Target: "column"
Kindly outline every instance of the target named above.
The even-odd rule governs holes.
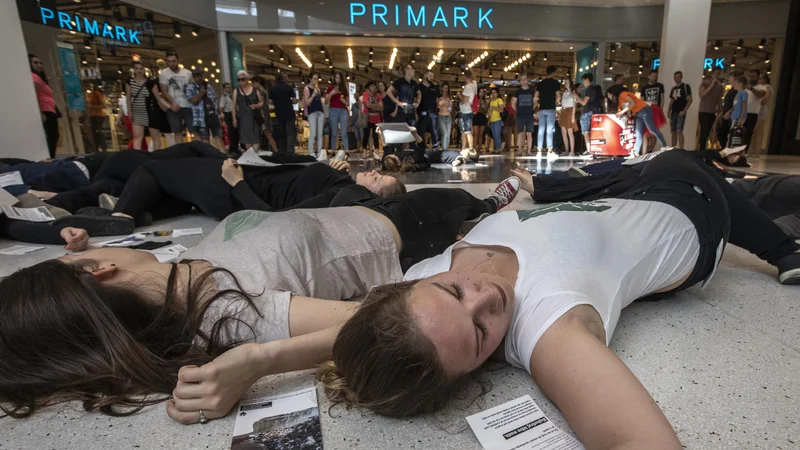
[[[230,71],[231,66],[229,61],[228,42],[227,44],[228,37],[228,33],[224,31],[217,31],[217,39],[219,56],[221,71],[223,77],[222,81],[230,83],[232,79],[231,70]]]
[[[41,160],[49,157],[47,145],[35,91],[31,76],[26,48],[16,2],[3,0],[0,4],[0,52],[3,56],[4,67],[0,74],[0,84],[4,89],[4,105],[14,109],[0,119],[0,134],[3,138],[3,144],[0,148],[0,157],[16,157],[34,160]]]
[[[662,33],[659,74],[659,78],[665,86],[668,97],[669,92],[674,85],[673,76],[674,72],[683,71],[683,82],[691,85],[693,102],[687,112],[684,131],[686,149],[696,149],[696,133],[698,128],[699,100],[698,89],[702,80],[712,0],[666,0]],[[669,99],[665,98],[665,115],[668,111]],[[669,134],[664,134],[669,144],[670,139]]]
[[[601,84],[603,79],[605,76],[605,68],[606,42],[604,41],[594,43],[596,51],[596,75],[595,75],[597,84]]]

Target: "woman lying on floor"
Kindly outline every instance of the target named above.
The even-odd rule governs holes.
[[[644,170],[639,183],[623,198],[526,211],[506,211],[483,220],[464,239],[437,256],[413,266],[402,283],[373,288],[355,314],[345,324],[283,341],[237,347],[203,367],[183,367],[167,414],[184,424],[224,416],[255,379],[282,371],[312,368],[330,354],[333,360],[323,364],[316,374],[331,401],[372,410],[388,416],[409,416],[439,410],[488,359],[501,359],[528,371],[538,386],[558,406],[586,448],[681,449],[677,436],[653,398],[608,346],[624,306],[655,293],[680,291],[712,277],[727,241],[759,254],[787,269],[786,274],[800,279],[800,248],[752,205],[703,164],[681,152],[669,152],[652,161]],[[565,260],[575,271],[564,272]]]
[[[353,311],[356,304],[306,298],[348,299],[365,295],[372,286],[402,280],[401,262],[415,263],[440,252],[455,241],[464,223],[493,213],[512,202],[519,180],[511,179],[503,182],[491,196],[482,201],[460,189],[422,189],[390,199],[374,199],[361,206],[273,213],[242,211],[227,218],[178,264],[159,264],[151,253],[127,249],[101,249],[48,261],[20,270],[0,282],[0,408],[13,417],[27,417],[40,407],[64,401],[81,400],[87,410],[99,409],[108,414],[122,414],[128,409],[159,402],[166,398],[137,398],[143,394],[170,394],[174,388],[180,366],[207,363],[234,346],[249,341],[262,343],[297,336],[334,325],[345,311]]]

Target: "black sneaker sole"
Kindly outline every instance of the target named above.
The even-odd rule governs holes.
[[[800,267],[799,269],[795,269],[784,272],[779,275],[779,280],[781,284],[788,285],[800,285]]]
[[[113,211],[100,207],[86,207],[76,211],[75,215],[83,216],[98,217],[112,217]]]
[[[133,233],[135,226],[132,220],[122,217],[107,216],[103,217],[78,215],[72,215],[55,221],[54,225],[58,226],[71,227],[85,229],[90,237],[103,236],[114,236],[125,235]]]

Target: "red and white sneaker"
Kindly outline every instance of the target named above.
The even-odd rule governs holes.
[[[512,176],[503,181],[496,187],[494,191],[486,200],[494,201],[497,205],[497,211],[498,211],[509,205],[515,198],[519,192],[520,184],[519,178]]]

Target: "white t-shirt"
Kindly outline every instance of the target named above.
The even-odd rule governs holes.
[[[127,101],[125,94],[122,94],[119,99],[118,104],[120,112],[120,114],[124,117],[129,116]]]
[[[460,102],[460,112],[463,114],[473,114],[472,105],[474,98],[477,93],[477,84],[474,80],[473,82],[466,85],[463,91],[462,95],[467,96],[470,102],[466,103]]]
[[[760,101],[761,107],[759,113],[761,119],[768,117],[769,112],[769,103],[774,92],[772,87],[769,85],[757,85],[753,87],[753,90],[766,91],[768,95],[766,98],[768,99],[765,103],[762,98]]]
[[[616,199],[608,199],[593,202],[552,204],[535,210],[509,211],[493,215],[480,223],[460,242],[450,247],[441,255],[418,263],[405,274],[406,280],[425,278],[450,270],[453,249],[471,245],[498,245],[507,247],[515,251],[519,264],[519,275],[514,289],[516,302],[510,326],[505,339],[505,352],[508,363],[531,372],[528,362],[538,339],[557,319],[574,307],[583,304],[591,305],[601,315],[609,343],[622,309],[637,299],[671,286],[692,272],[699,256],[700,246],[696,230],[689,218],[672,206],[657,202]]]
[[[747,89],[748,96],[747,107],[747,114],[759,114],[761,110],[761,99],[755,96],[755,95],[751,89]]]
[[[159,83],[163,85],[167,85],[169,90],[170,95],[181,108],[189,108],[192,106],[188,99],[186,92],[186,87],[191,83],[193,83],[193,78],[191,73],[187,68],[179,69],[177,73],[167,67],[166,69],[162,70],[159,76]]]
[[[561,105],[564,108],[573,108],[575,104],[573,93],[567,90],[562,94]]]
[[[228,321],[222,329],[225,339],[262,343],[289,338],[289,307],[291,295],[295,295],[335,300],[365,296],[373,286],[402,281],[402,274],[395,242],[391,232],[377,219],[355,208],[341,207],[281,212],[240,211],[228,216],[198,245],[185,253],[182,258],[206,260],[216,267],[228,269],[236,276],[245,292],[255,295],[254,302],[261,316],[243,300],[235,297],[226,297],[212,303],[203,321],[203,329],[208,332],[219,318],[232,314],[242,322]],[[236,289],[229,276],[216,274],[219,289]]]

